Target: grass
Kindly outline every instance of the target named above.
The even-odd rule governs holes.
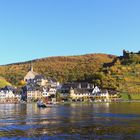
[[[128,93],[120,93],[122,101],[123,100],[130,100],[130,97]]]
[[[126,93],[120,93],[122,101],[123,100],[140,100],[140,94],[136,93],[132,94]]]
[[[136,93],[138,94],[131,94],[131,99],[134,100],[140,100],[140,94]]]

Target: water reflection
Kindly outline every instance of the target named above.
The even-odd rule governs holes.
[[[4,104],[0,104],[0,139],[4,138],[9,138],[16,139],[20,138],[27,139],[85,139],[117,139],[140,139],[140,112],[139,107],[140,109],[140,103],[104,103],[86,104],[82,104],[74,103],[76,104],[60,105],[50,108],[41,109],[37,108],[36,104],[15,104],[8,105]]]

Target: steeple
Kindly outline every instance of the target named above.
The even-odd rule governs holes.
[[[33,65],[31,61],[30,66],[30,71],[34,72],[33,71]]]
[[[35,76],[39,75],[39,74],[33,71],[33,65],[31,61],[30,62],[29,67],[29,71],[28,72],[24,78],[24,82],[25,80],[26,82],[30,80],[35,78]]]

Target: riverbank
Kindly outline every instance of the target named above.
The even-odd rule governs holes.
[[[78,102],[80,101],[75,102],[71,101],[59,102],[55,103],[58,105],[65,104],[74,104],[72,103],[79,104],[90,104],[103,103],[119,103],[123,102],[121,103],[126,102],[140,102],[140,100],[121,100],[117,101],[111,101],[105,102],[97,101],[93,102],[95,101],[91,102],[87,102],[87,101]],[[22,102],[18,101],[20,102],[0,102],[0,104],[35,104],[38,102]]]
[[[131,94],[133,93],[121,92],[123,93],[120,93],[122,101],[123,100],[140,100],[140,94],[139,93],[135,93]]]

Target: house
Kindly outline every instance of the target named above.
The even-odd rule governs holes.
[[[95,86],[94,85],[87,82],[73,82],[71,83],[66,83],[62,85],[62,88],[69,88],[70,90],[71,86],[73,88],[86,89],[91,89]]]
[[[47,89],[43,89],[42,96],[44,98],[46,98],[50,96],[50,94],[49,94]]]
[[[0,90],[0,102],[6,102],[6,95],[4,91],[2,90]]]
[[[55,96],[57,91],[57,89],[55,88],[51,88],[53,87],[49,88],[48,92],[50,96]]]
[[[45,89],[44,87],[42,94],[42,97],[45,97],[43,98],[48,97],[55,97],[57,90],[56,88],[49,88]]]
[[[48,80],[44,77],[46,76],[40,75],[36,75],[34,79],[33,78],[34,83],[35,83],[40,86],[46,86],[48,84]]]
[[[75,89],[71,88],[70,91],[70,98],[74,100],[76,99],[76,100],[80,99],[81,100],[85,100],[86,97],[87,99],[90,98],[91,92],[91,90],[89,89],[81,89],[77,88]]]
[[[63,99],[68,99],[69,97],[70,89],[65,89],[61,88],[57,91],[60,93],[60,97]]]
[[[94,87],[94,85],[86,82],[73,82],[71,83],[66,83],[61,86],[60,92],[64,94],[69,94],[69,92],[71,88],[76,89],[93,89]]]
[[[86,82],[79,82],[81,83],[75,82],[71,82],[73,83],[67,83],[63,84],[60,90],[58,91],[61,93],[61,97],[62,99],[66,99],[70,98],[74,100],[78,100],[79,99],[83,100],[83,98],[90,98],[90,93],[91,95],[92,90],[94,87],[94,85]]]
[[[118,92],[111,89],[100,89],[99,91],[98,86],[96,89],[92,91],[92,96],[95,100],[106,101],[116,101],[120,99]]]
[[[101,91],[98,86],[97,86],[93,89],[92,94],[97,94],[101,92]]]
[[[21,101],[21,95],[18,93],[14,93],[15,97],[15,101],[19,101],[17,102]]]
[[[41,99],[42,97],[42,92],[38,90],[28,90],[27,93],[27,101],[29,102],[33,100],[35,101]]]
[[[21,88],[16,88],[14,89],[15,101],[19,101],[17,102],[21,101]]]
[[[15,90],[16,92],[16,89],[10,86],[6,86],[6,87],[0,89],[0,102],[11,102],[20,101],[20,96],[21,98],[20,94],[16,94]]]
[[[95,87],[92,92],[92,97],[93,97],[95,101],[110,101],[110,96],[108,90],[104,89],[106,90],[102,90],[97,87]]]
[[[39,87],[32,83],[28,84],[22,88],[22,98],[21,99],[25,101],[28,101],[29,102],[33,100],[37,100],[42,98],[42,93],[43,91],[41,87]]]

